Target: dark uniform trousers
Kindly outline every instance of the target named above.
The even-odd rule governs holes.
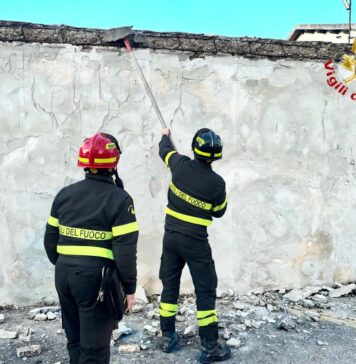
[[[67,346],[70,358],[70,364],[109,364],[110,358],[110,343],[112,331],[114,329],[115,321],[111,316],[105,302],[101,302],[97,300],[101,282],[101,276],[102,266],[82,266],[65,262],[59,257],[56,263],[55,270],[55,283],[61,305],[63,326],[67,337]]]
[[[215,308],[217,281],[217,277],[211,249],[208,240],[199,240],[184,234],[177,232],[166,230],[163,241],[163,253],[161,258],[160,277],[163,285],[163,289],[161,299],[161,315],[160,317],[162,332],[171,332],[175,330],[175,324],[177,303],[179,295],[180,280],[182,271],[187,262],[190,271],[195,289],[198,315],[199,333],[200,337],[209,340],[218,340],[218,326],[216,316]]]

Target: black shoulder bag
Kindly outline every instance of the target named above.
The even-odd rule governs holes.
[[[127,310],[127,301],[125,292],[117,270],[115,266],[109,267],[102,267],[102,281],[101,286],[99,291],[98,300],[102,302],[106,301],[109,309],[113,317],[116,321],[120,321]]]

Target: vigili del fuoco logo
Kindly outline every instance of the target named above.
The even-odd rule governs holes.
[[[340,64],[335,64],[334,60],[330,60],[324,63],[324,67],[326,71],[327,80],[327,84],[336,91],[343,96],[349,96],[352,101],[356,101],[356,60],[355,55],[349,55],[345,54]],[[352,50],[353,53],[356,54],[356,38],[353,43]],[[355,86],[353,90],[350,85],[354,81]]]

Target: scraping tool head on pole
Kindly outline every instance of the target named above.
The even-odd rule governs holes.
[[[106,42],[114,42],[119,40],[123,40],[131,34],[133,34],[132,27],[133,26],[126,26],[124,27],[112,28],[107,30],[103,32],[103,40]]]

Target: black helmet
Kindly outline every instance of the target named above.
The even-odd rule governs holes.
[[[193,138],[192,143],[192,149],[196,158],[204,160],[217,160],[222,158],[222,149],[223,147],[222,143],[221,138],[210,129],[204,128],[197,131]]]

